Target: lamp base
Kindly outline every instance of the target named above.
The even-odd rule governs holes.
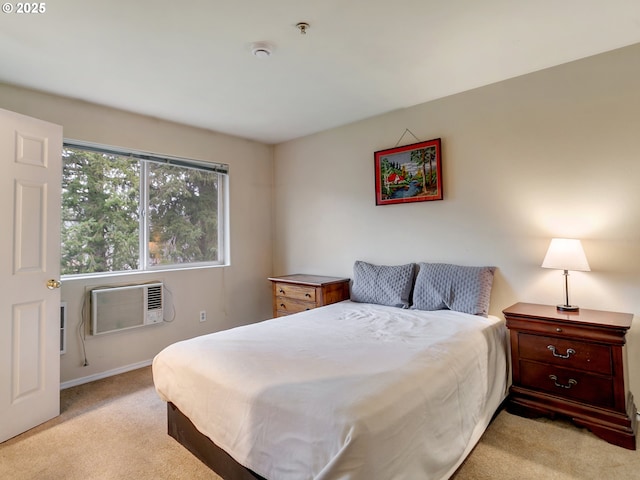
[[[579,307],[574,305],[557,305],[557,307],[556,307],[558,311],[575,312],[579,311]]]

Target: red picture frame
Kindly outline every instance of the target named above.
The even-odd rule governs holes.
[[[441,138],[431,140],[374,152],[375,170],[375,183],[376,205],[382,205],[439,200],[443,200],[441,153]]]

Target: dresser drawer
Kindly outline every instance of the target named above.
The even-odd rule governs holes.
[[[316,304],[313,302],[306,302],[302,300],[298,300],[293,298],[281,297],[280,296],[276,298],[277,316],[287,315],[304,311],[312,309],[316,307]]]
[[[275,294],[279,297],[302,300],[314,303],[316,302],[316,290],[313,286],[296,285],[280,282],[275,283]]]
[[[594,375],[581,371],[563,368],[556,366],[524,360],[520,360],[520,382],[522,387],[535,389],[580,402],[584,402],[595,406],[614,407],[614,387],[613,378]]]
[[[609,346],[567,339],[522,333],[518,333],[519,358],[533,360],[563,367],[588,371],[605,375],[613,374],[611,348]]]
[[[349,299],[349,278],[302,274],[294,274],[277,277],[268,278],[272,283],[272,296],[273,316],[277,317],[291,314],[327,305]]]

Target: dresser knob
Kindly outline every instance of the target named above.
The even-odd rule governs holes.
[[[311,295],[309,293],[305,293],[305,297],[310,298],[311,298]]]
[[[556,332],[560,333],[561,331],[562,333],[562,328],[558,327],[556,328]]]
[[[285,304],[281,303],[280,306],[280,307],[285,308]]]
[[[279,291],[279,293],[283,294],[286,292],[281,288]]]

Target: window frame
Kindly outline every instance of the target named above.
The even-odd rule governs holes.
[[[65,274],[60,278],[72,280],[87,277],[101,277],[125,275],[217,267],[229,265],[229,249],[228,234],[229,218],[228,199],[229,165],[217,162],[212,162],[158,154],[122,147],[117,147],[65,138],[63,142],[63,148],[72,148],[92,152],[131,158],[140,161],[140,197],[139,210],[140,214],[139,223],[139,269],[100,272]],[[199,170],[218,174],[218,197],[217,201],[218,229],[218,260],[175,264],[149,265],[149,211],[148,166],[149,162]]]

